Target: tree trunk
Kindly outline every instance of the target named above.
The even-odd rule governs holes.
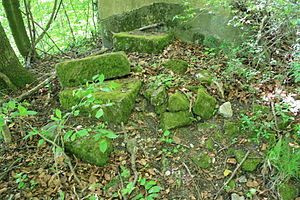
[[[20,5],[19,0],[2,0],[3,7],[4,7],[11,31],[18,49],[21,55],[26,58],[29,56],[33,55],[34,51],[33,50],[28,36],[26,30],[20,9]]]
[[[10,45],[8,38],[7,38],[1,23],[0,24],[0,77],[0,90],[13,90],[24,86],[29,83],[30,83],[34,80],[34,76],[33,73],[29,72],[29,71],[22,67],[15,53]]]

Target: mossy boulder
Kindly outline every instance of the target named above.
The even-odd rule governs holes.
[[[171,129],[188,125],[192,122],[192,117],[193,117],[192,113],[191,113],[187,111],[182,111],[178,112],[164,112],[161,117],[160,123],[162,128],[165,130]]]
[[[109,92],[99,90],[93,94],[97,100],[103,102],[103,104],[112,103],[112,106],[103,106],[102,108],[104,112],[102,119],[106,121],[118,123],[124,122],[125,123],[127,122],[130,116],[131,112],[134,107],[136,98],[140,89],[142,84],[140,80],[134,79],[118,79],[120,80],[108,81],[104,84],[108,86],[110,85],[114,85],[114,88]],[[60,98],[60,102],[62,106],[68,109],[72,109],[72,106],[77,105],[81,100],[81,98],[74,96],[73,92],[75,90],[79,88],[73,88],[71,89],[67,89],[59,93]],[[80,110],[83,112],[88,112],[94,114],[98,111],[96,110],[92,111],[91,107],[87,108],[81,108]]]
[[[262,162],[262,158],[258,158],[260,157],[258,154],[250,153],[247,158],[242,165],[241,168],[244,171],[255,171],[260,163]],[[235,149],[234,154],[238,162],[241,162],[246,154],[245,151],[241,150],[236,150]]]
[[[299,184],[298,187],[294,185],[288,184],[284,183],[286,184],[282,184],[278,186],[278,191],[282,199],[283,200],[293,200],[297,197],[298,197],[300,191],[299,190]]]
[[[189,109],[189,105],[190,105],[189,101],[186,96],[182,93],[180,92],[176,92],[169,97],[168,102],[168,107],[167,109],[171,112],[185,111]]]
[[[109,53],[101,55],[96,56],[92,56],[80,59],[72,60],[59,63],[56,66],[56,70],[58,78],[60,82],[63,87],[71,87],[78,86],[83,84],[87,81],[92,81],[92,76],[99,74],[103,74],[106,79],[124,76],[130,74],[130,64],[126,55],[124,52],[117,52],[115,53]]]
[[[210,119],[214,114],[215,109],[216,105],[217,102],[215,98],[206,93],[205,89],[201,88],[199,88],[197,94],[197,98],[194,105],[193,105],[192,109],[194,113],[194,114],[198,115],[204,120]]]
[[[169,60],[164,63],[163,64],[164,67],[171,70],[172,71],[177,74],[183,74],[187,71],[188,65],[188,63],[186,61],[182,60],[175,59],[171,59]]]
[[[169,34],[161,33],[153,34],[149,34],[141,32],[122,32],[118,33],[113,34],[113,40],[114,48],[118,51],[134,52],[147,53],[152,54],[150,53],[156,54],[161,53],[166,46],[172,42],[172,38]]]
[[[212,160],[209,155],[206,154],[208,153],[201,152],[199,153],[192,153],[192,154],[191,158],[194,163],[199,167],[203,169],[207,169],[211,167],[212,165]]]
[[[225,122],[224,125],[224,131],[225,135],[230,136],[238,136],[240,133],[240,123],[232,122]]]
[[[148,88],[144,93],[144,96],[150,101],[151,105],[153,105],[157,114],[161,114],[167,110],[168,95],[167,92],[166,88],[164,87],[155,88],[151,87],[152,88]]]
[[[99,166],[104,166],[108,161],[113,148],[112,143],[110,139],[105,138],[98,140],[92,135],[82,138],[74,140],[76,141],[71,142],[67,142],[65,143],[65,147],[67,151],[73,154],[78,158],[79,158],[83,161]],[[103,140],[105,140],[107,145],[107,149],[103,154],[100,149],[100,145],[102,144]]]

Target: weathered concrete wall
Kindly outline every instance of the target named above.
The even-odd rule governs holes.
[[[99,0],[99,10],[103,41],[105,46],[112,46],[112,34],[118,32],[130,31],[153,23],[164,22],[166,23],[165,30],[172,31],[175,35],[177,37],[185,41],[198,42],[205,37],[206,39],[212,37],[222,40],[235,41],[239,38],[239,33],[236,29],[225,26],[230,18],[229,12],[221,9],[218,15],[209,14],[209,12],[202,12],[198,14],[196,18],[189,22],[184,24],[177,23],[173,21],[173,17],[178,14],[182,13],[184,9],[180,3],[182,0]],[[198,8],[204,8],[206,0],[191,0],[193,7]]]

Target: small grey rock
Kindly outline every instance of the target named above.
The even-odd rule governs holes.
[[[231,196],[231,200],[245,200],[245,197],[243,196],[239,196],[238,194],[234,193],[232,193]]]
[[[231,108],[231,104],[230,102],[226,102],[220,106],[219,111],[219,112],[223,117],[228,118],[232,117],[233,115],[232,106]]]
[[[239,178],[239,182],[242,183],[246,183],[247,181],[247,180],[246,176],[242,176]]]

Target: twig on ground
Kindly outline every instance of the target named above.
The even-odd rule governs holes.
[[[240,162],[232,173],[228,180],[225,182],[215,195],[214,199],[217,199],[219,195],[219,193],[223,190],[226,185],[228,185],[228,184],[236,174],[239,169],[244,162],[247,158],[250,152],[251,151],[247,151],[246,155],[244,157],[241,162]]]
[[[182,163],[183,165],[187,171],[192,180],[192,182],[196,190],[198,195],[198,199],[202,199],[201,194],[198,187],[193,178],[194,177],[191,173],[187,165],[183,162]]]
[[[35,87],[25,93],[24,93],[15,99],[18,101],[20,101],[27,97],[31,95],[38,90],[47,84],[49,84],[47,83],[55,79],[56,75],[57,74],[54,74],[52,75],[48,78],[46,79]]]
[[[16,159],[5,171],[0,174],[0,179],[1,181],[3,177],[13,169],[15,168],[16,162],[17,164],[20,160],[21,159]]]

